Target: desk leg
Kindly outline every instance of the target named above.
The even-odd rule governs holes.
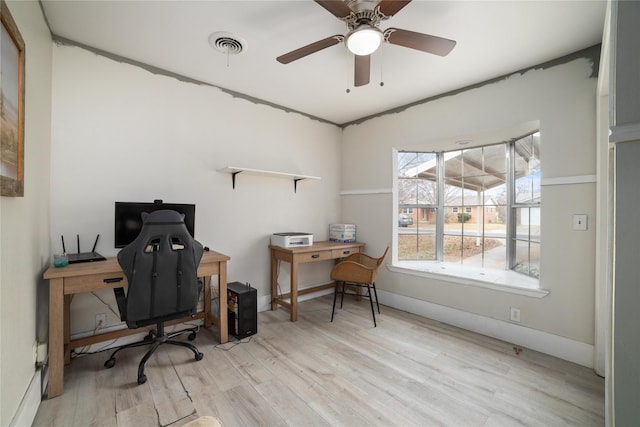
[[[64,338],[63,342],[64,360],[64,364],[68,366],[71,362],[71,358],[70,335],[70,306],[72,299],[73,295],[64,295],[63,299],[64,299],[63,307],[64,313]]]
[[[64,336],[65,322],[63,285],[64,285],[63,279],[50,279],[49,324],[49,361],[48,359],[49,369],[48,398],[52,398],[62,394],[63,390],[64,354]]]
[[[219,267],[218,283],[219,297],[219,304],[218,302],[219,311],[218,315],[219,325],[220,343],[223,344],[228,342],[228,322],[227,299],[227,266],[226,262],[220,262]]]
[[[208,328],[212,325],[211,318],[211,277],[206,275],[203,279],[204,279],[203,299],[205,315],[204,320],[204,328]]]
[[[298,264],[294,259],[290,264],[291,268],[290,269],[291,276],[290,281],[290,288],[291,297],[290,304],[291,302],[290,319],[292,321],[297,321],[298,311],[297,303],[298,301]]]
[[[278,306],[276,299],[278,298],[277,289],[277,261],[273,248],[271,251],[271,310],[273,311],[277,310]]]

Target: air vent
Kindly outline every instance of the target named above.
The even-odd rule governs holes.
[[[247,43],[240,37],[228,32],[214,32],[208,37],[209,44],[214,48],[220,52],[228,55],[233,54],[239,54],[247,49]]]

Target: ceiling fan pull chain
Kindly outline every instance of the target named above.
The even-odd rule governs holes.
[[[382,56],[383,58],[382,50],[384,49],[380,49],[378,57],[380,62],[380,86],[382,87],[384,86],[383,75],[383,61],[384,63]]]
[[[351,91],[349,86],[350,84],[350,64],[351,66],[350,61],[352,55],[349,55],[348,51],[346,55],[347,60],[347,64],[348,62],[346,69],[347,69],[346,78],[346,82],[347,82],[346,86],[347,86],[346,92],[348,95]]]

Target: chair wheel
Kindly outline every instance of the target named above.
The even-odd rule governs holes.
[[[116,363],[116,359],[113,357],[111,357],[111,358],[106,361],[105,360],[104,367],[108,369],[112,368],[115,364]]]
[[[147,380],[147,379],[146,375],[143,374],[139,376],[138,377],[137,381],[139,385],[140,385],[144,384]]]
[[[198,361],[202,360],[204,356],[204,354],[200,352],[198,352],[195,356],[195,360]]]
[[[149,333],[145,336],[144,340],[147,341],[152,341],[154,339],[154,335],[153,331],[149,331]]]
[[[191,332],[188,336],[188,340],[191,341],[195,340],[196,336],[196,332]]]

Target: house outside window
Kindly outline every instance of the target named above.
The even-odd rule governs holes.
[[[434,153],[418,152],[397,152],[397,196],[399,212],[415,208],[430,215],[414,215],[412,228],[396,228],[398,261],[438,261],[491,269],[511,270],[539,279],[540,245],[540,138],[537,132],[508,142],[454,151]]]

